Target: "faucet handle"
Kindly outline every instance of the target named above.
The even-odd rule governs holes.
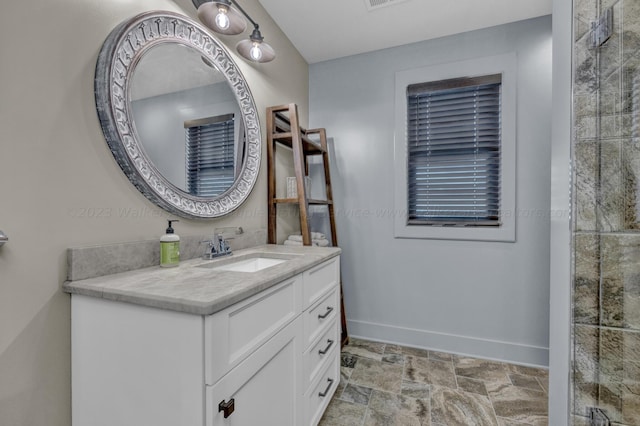
[[[231,254],[231,249],[228,242],[223,236],[222,234],[218,234],[217,236],[218,240],[219,253],[224,254]]]
[[[221,233],[214,233],[213,237],[209,240],[200,241],[200,244],[208,244],[202,257],[205,259],[212,259],[219,256],[228,255],[232,254],[231,248],[228,242]]]
[[[215,249],[216,245],[215,243],[215,239],[211,238],[213,239],[199,241],[199,244],[207,244],[207,249]]]
[[[215,241],[213,238],[210,240],[206,240],[200,241],[200,244],[207,244],[207,246],[202,256],[204,260],[205,259],[211,259],[217,255],[218,254],[218,250],[215,243]]]

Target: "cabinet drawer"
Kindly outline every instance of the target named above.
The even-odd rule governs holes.
[[[301,276],[298,275],[235,305],[205,318],[205,368],[206,384],[213,384],[232,368],[244,359],[302,312],[302,289]]]
[[[338,322],[334,320],[334,322],[315,343],[304,352],[304,388],[306,389],[326,367],[331,360],[336,357],[336,353],[339,349],[340,345],[338,327]]]
[[[338,286],[340,274],[339,273],[340,268],[339,257],[335,257],[303,273],[304,291],[303,290],[304,304],[304,310],[312,305],[325,294],[328,290],[334,286]]]
[[[304,329],[305,347],[314,343],[319,337],[331,324],[335,324],[340,309],[338,288],[336,288],[325,296],[311,308],[304,312]]]
[[[306,420],[305,425],[313,426],[317,425],[328,404],[336,390],[339,384],[340,377],[339,362],[339,357],[334,356],[332,361],[312,385],[305,395],[305,410]]]

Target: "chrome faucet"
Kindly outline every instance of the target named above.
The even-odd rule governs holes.
[[[225,240],[223,233],[218,231],[225,229],[234,229],[236,235],[242,234],[244,230],[240,227],[235,227],[233,228],[225,228],[215,229],[213,238],[210,240],[201,241],[201,243],[206,243],[207,247],[202,257],[208,260],[218,257],[222,256],[231,255],[232,251],[227,239],[233,239],[234,236],[227,237]]]

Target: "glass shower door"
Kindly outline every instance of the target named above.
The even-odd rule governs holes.
[[[573,263],[572,385],[572,421],[574,425],[600,424],[591,422],[588,417],[593,409],[600,409],[614,425],[640,425],[640,0],[575,0],[574,5],[573,101],[574,131],[572,146],[573,176]],[[610,38],[600,46],[596,36],[608,37],[602,29],[608,25],[611,29]],[[604,16],[612,12],[612,20],[608,23]]]

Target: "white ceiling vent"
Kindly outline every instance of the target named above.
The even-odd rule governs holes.
[[[389,6],[407,1],[409,0],[364,0],[367,8],[370,11],[378,9],[384,7]]]

